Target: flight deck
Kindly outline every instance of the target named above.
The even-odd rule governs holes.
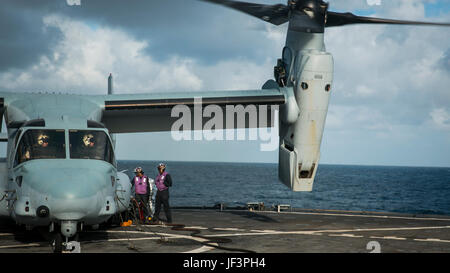
[[[394,253],[450,253],[450,216],[417,215],[386,213],[291,209],[287,211],[230,209],[177,208],[172,210],[174,224],[170,225],[162,223],[147,225],[134,224],[127,227],[118,226],[102,227],[96,230],[85,230],[79,233],[82,253],[246,253],[366,253],[371,252]],[[34,230],[28,231],[16,227],[5,219],[0,219],[0,253],[48,253],[52,250],[45,235]]]

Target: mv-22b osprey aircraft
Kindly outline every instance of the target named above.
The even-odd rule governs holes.
[[[224,109],[228,105],[279,106],[279,180],[294,191],[311,191],[318,166],[320,146],[333,82],[333,56],[325,50],[324,35],[325,28],[355,24],[397,24],[450,26],[448,23],[434,23],[396,20],[357,16],[353,14],[328,11],[328,3],[318,0],[289,0],[286,4],[266,5],[224,0],[203,0],[212,3],[224,5],[251,15],[276,25],[289,23],[285,46],[274,70],[275,80],[268,80],[260,90],[131,94],[83,95],[0,92],[0,119],[4,116],[8,133],[2,133],[2,141],[7,141],[7,158],[0,162],[0,216],[10,216],[18,225],[25,225],[30,228],[47,226],[54,235],[55,249],[61,249],[85,226],[94,226],[106,221],[114,215],[127,210],[130,199],[130,186],[129,177],[118,170],[114,151],[115,145],[114,134],[121,133],[169,131],[176,118],[171,116],[171,110],[174,106],[183,105],[190,107],[217,105]],[[234,123],[233,128],[251,128],[253,123]],[[266,127],[272,127],[275,120],[269,120]],[[198,97],[202,98],[200,106],[194,99]],[[203,123],[209,120],[203,117]]]

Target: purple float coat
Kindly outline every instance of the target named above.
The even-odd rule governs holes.
[[[169,188],[165,185],[164,184],[165,179],[167,175],[167,172],[164,171],[163,173],[158,175],[156,178],[156,179],[155,183],[158,190],[161,191],[168,189]]]
[[[144,176],[140,177],[136,176],[134,179],[135,191],[138,194],[148,194],[148,186],[149,180],[147,176]]]

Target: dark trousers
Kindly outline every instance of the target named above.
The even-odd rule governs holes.
[[[149,195],[147,194],[136,194],[136,202],[137,200],[138,204],[140,203],[144,204],[143,211],[145,219],[146,219],[150,216],[149,209]]]
[[[155,203],[155,212],[154,217],[157,221],[159,218],[159,214],[161,210],[161,205],[165,206],[164,207],[164,210],[167,220],[169,223],[172,222],[171,211],[170,212],[169,199],[169,191],[167,190],[163,190],[165,191],[157,191]]]

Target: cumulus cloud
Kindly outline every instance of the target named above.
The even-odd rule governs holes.
[[[194,61],[189,59],[175,56],[163,62],[158,62],[142,51],[148,46],[147,42],[135,39],[121,30],[99,27],[94,29],[85,23],[57,15],[50,15],[43,18],[45,28],[56,28],[60,30],[63,36],[61,40],[54,45],[52,56],[42,55],[37,63],[24,70],[13,70],[0,74],[0,79],[4,89],[11,91],[32,91],[36,90],[83,93],[105,93],[107,76],[111,71],[117,80],[115,85],[116,89],[125,92],[164,91],[179,88],[187,90],[199,90],[202,86],[202,82],[196,75],[191,72]]]
[[[362,105],[351,106],[337,105],[330,105],[329,110],[329,114],[327,118],[327,129],[335,131],[358,131],[362,130],[377,131],[382,131],[387,132],[391,131],[393,127],[390,121],[379,109],[375,109]]]
[[[450,36],[442,34],[447,29],[432,27],[384,26],[355,25],[346,27],[328,29],[326,36],[327,48],[335,57],[335,74],[332,103],[341,106],[346,106],[356,108],[362,106],[366,107],[373,113],[380,113],[379,119],[388,121],[393,127],[400,124],[425,124],[429,117],[428,113],[435,107],[441,107],[450,103],[450,96],[448,89],[450,82],[450,74],[445,67],[447,46],[450,42]],[[401,17],[405,19],[424,19],[425,14],[423,1],[413,1],[386,1],[379,7],[375,16],[396,18],[398,9],[406,11]],[[343,122],[348,125],[348,130],[352,124]]]
[[[450,71],[450,47],[442,56],[440,60],[438,65],[443,69],[449,71]]]
[[[210,66],[196,66],[193,71],[202,78],[205,88],[209,90],[251,90],[260,89],[265,81],[273,77],[273,73],[269,67],[273,65],[273,60],[267,57],[266,61],[261,64],[257,63],[245,58],[239,58],[226,61],[222,61]]]
[[[79,93],[106,94],[107,76],[113,72],[115,91],[120,92],[150,92],[208,90],[259,89],[265,81],[273,76],[273,67],[280,56],[284,44],[287,25],[273,26],[238,12],[198,1],[191,5],[186,1],[171,1],[171,19],[167,17],[168,5],[166,1],[145,1],[130,6],[130,11],[123,12],[123,1],[113,0],[106,9],[101,1],[83,2],[80,9],[54,7],[49,0],[40,2],[46,8],[26,9],[30,14],[34,14],[32,23],[26,24],[24,29],[33,29],[33,36],[52,38],[51,42],[42,42],[26,62],[0,71],[0,82],[3,91],[50,91]],[[378,139],[393,136],[404,139],[413,135],[422,128],[430,129],[439,134],[448,129],[450,97],[450,74],[448,29],[429,27],[366,25],[355,25],[327,29],[325,35],[327,50],[333,54],[335,63],[335,74],[324,140],[346,134],[356,138],[364,136],[360,143],[368,145]],[[377,17],[423,20],[450,21],[449,14],[441,13],[439,18],[427,18],[425,5],[433,1],[407,0],[381,1],[381,5],[371,5],[365,0],[330,0],[331,10],[344,10],[348,11],[369,10]],[[14,47],[7,47],[2,41],[3,56],[16,56]],[[8,5],[26,6],[25,2],[9,0]],[[435,145],[448,145],[448,140],[443,139]],[[267,0],[254,2],[274,3]]]
[[[437,108],[439,109],[434,109],[430,114],[432,120],[437,128],[446,130],[450,130],[450,113],[444,108]]]
[[[0,80],[5,91],[49,91],[98,94],[105,93],[106,87],[106,79],[109,73],[113,73],[116,92],[127,93],[204,90],[259,89],[266,80],[272,77],[273,58],[267,58],[261,61],[254,61],[247,58],[239,57],[222,61],[212,64],[200,63],[195,59],[187,57],[174,55],[165,60],[159,61],[147,50],[152,41],[140,40],[125,32],[121,29],[93,25],[61,15],[52,14],[43,18],[44,26],[43,33],[49,29],[58,29],[62,34],[62,38],[52,46],[52,52],[48,55],[41,55],[39,61],[26,69],[8,71],[0,74]]]
[[[376,4],[378,3],[374,0],[336,0],[332,1],[328,1],[330,2],[330,9],[333,10],[340,10],[338,11],[344,10],[346,11],[351,10],[355,10],[366,9],[371,8],[372,4]],[[374,2],[376,3],[371,3]]]

